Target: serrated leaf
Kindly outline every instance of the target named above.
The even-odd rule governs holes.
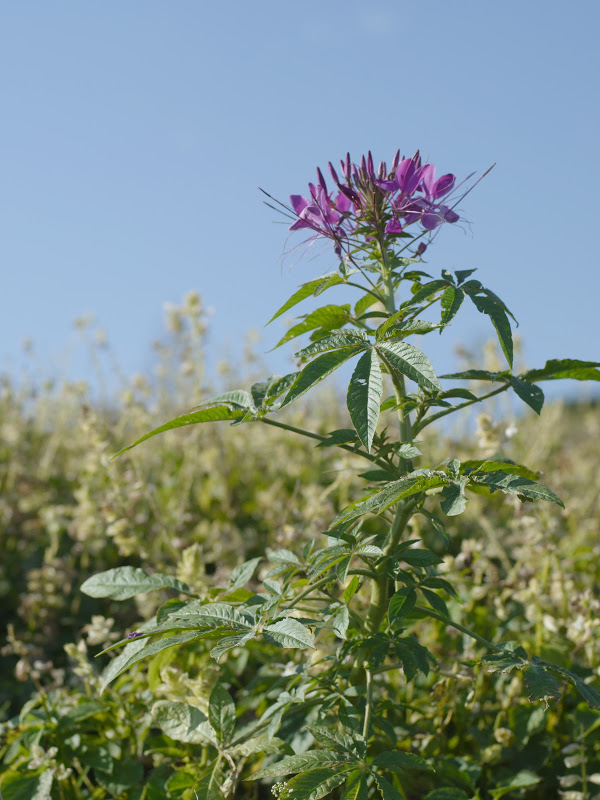
[[[223,627],[234,629],[239,629],[241,633],[248,631],[252,626],[250,622],[234,607],[225,603],[205,603],[202,601],[192,601],[183,608],[173,613],[173,616],[180,618],[191,618],[201,626],[212,627],[216,628]]]
[[[544,393],[539,387],[527,380],[522,379],[511,375],[510,382],[517,396],[521,399],[538,414],[540,414],[544,403]]]
[[[398,456],[406,460],[417,458],[422,455],[421,451],[412,443],[406,442],[397,447],[396,451]]]
[[[424,389],[435,392],[442,391],[442,387],[437,378],[432,364],[429,359],[421,350],[406,342],[396,342],[391,339],[377,343],[376,349],[389,368],[397,371],[414,381]]]
[[[461,289],[450,285],[444,292],[441,298],[441,305],[442,309],[441,316],[441,322],[443,326],[448,325],[458,312],[464,300],[465,294]]]
[[[323,448],[351,443],[358,443],[358,438],[355,429],[343,428],[345,429],[337,429],[328,433],[327,438],[319,443],[317,447]]]
[[[338,771],[328,768],[323,767],[310,771],[301,773],[295,776],[287,782],[287,789],[289,793],[289,797],[295,800],[317,800],[329,794],[331,790],[346,780],[347,775],[349,770]]]
[[[556,679],[542,668],[537,666],[529,666],[524,672],[524,678],[528,693],[528,696],[531,701],[554,699],[560,699],[560,688]]]
[[[159,573],[149,574],[143,569],[129,566],[114,568],[92,576],[81,585],[80,590],[85,594],[92,597],[109,597],[116,600],[123,600],[145,592],[165,588],[169,588],[177,592],[191,594],[190,586],[171,576],[165,575]]]
[[[315,750],[296,755],[288,756],[277,762],[263,767],[249,777],[248,780],[252,781],[264,778],[281,777],[294,773],[309,770],[315,767],[332,764],[338,764],[342,760],[339,753],[331,750]]]
[[[261,557],[257,557],[244,562],[233,569],[230,578],[230,583],[228,587],[228,591],[232,591],[238,588],[245,586],[251,579],[258,565],[262,559]]]
[[[478,473],[482,473],[502,471],[509,474],[515,474],[533,480],[537,479],[537,473],[528,468],[523,465],[517,464],[508,459],[501,459],[497,457],[492,460],[471,460],[463,462],[461,469],[464,474],[469,475],[474,472]]]
[[[377,773],[376,778],[377,785],[381,793],[383,800],[405,800],[402,796],[387,779]]]
[[[227,636],[220,640],[218,644],[213,647],[210,652],[211,657],[218,661],[225,652],[237,647],[242,647],[256,635],[251,631],[248,633],[240,633]]]
[[[333,747],[352,757],[363,758],[366,754],[366,744],[363,737],[356,736],[352,737],[348,733],[332,728],[311,725],[306,727],[309,731],[318,742],[328,747]]]
[[[420,589],[424,597],[433,610],[445,617],[450,620],[450,616],[445,601],[438,595],[434,592],[427,589],[421,586]]]
[[[217,684],[212,691],[209,698],[208,716],[210,723],[215,731],[220,742],[226,743],[230,740],[234,730],[236,717],[235,712],[235,705],[229,693],[221,684]]]
[[[508,494],[516,494],[534,500],[544,500],[558,505],[564,509],[564,503],[547,487],[532,480],[520,476],[501,471],[497,472],[493,472],[482,475],[473,476],[470,480],[475,483],[485,485],[489,487],[493,490],[499,490]]]
[[[296,353],[294,357],[304,360],[310,356],[331,350],[338,349],[345,346],[360,346],[367,345],[369,341],[367,334],[361,330],[344,330],[340,331],[335,331],[330,334],[319,339]]]
[[[349,623],[349,612],[347,607],[344,605],[339,608],[327,622],[327,624],[336,634],[340,639],[345,639]]]
[[[320,330],[325,333],[337,328],[341,328],[345,324],[351,319],[350,309],[350,305],[335,305],[331,304],[319,308],[304,317],[301,322],[291,327],[275,346],[273,349],[276,349],[287,342],[305,333],[315,330]]]
[[[391,627],[396,627],[404,618],[408,616],[413,609],[416,603],[416,593],[414,589],[402,589],[393,595],[390,601],[388,614]]]
[[[600,381],[600,362],[585,361],[574,359],[552,359],[547,361],[544,368],[529,370],[520,377],[530,381],[535,381],[565,379],[586,380]]]
[[[286,748],[286,743],[282,740],[276,737],[271,737],[267,735],[259,735],[227,749],[231,755],[239,755],[245,757],[260,753],[269,754],[273,754],[281,752]]]
[[[279,408],[283,408],[291,402],[297,399],[351,358],[363,350],[364,346],[351,346],[324,353],[313,360],[301,371]]]
[[[271,318],[267,324],[269,324],[291,308],[310,296],[318,294],[321,287],[335,285],[344,281],[338,274],[334,272],[321,277],[301,285],[299,289],[286,301]]]
[[[153,721],[165,734],[175,741],[200,744],[215,744],[216,740],[206,716],[198,709],[183,702],[175,702],[164,700],[158,700],[152,707],[151,713]]]
[[[505,310],[495,302],[492,298],[485,296],[471,295],[471,299],[478,310],[488,316],[496,330],[501,347],[506,358],[512,369],[513,363],[513,343],[511,327]]]
[[[316,649],[313,643],[312,637],[308,629],[300,622],[293,618],[287,618],[265,626],[263,629],[263,636],[269,641],[280,647],[287,648],[307,648]]]
[[[430,772],[434,771],[431,765],[423,758],[414,754],[398,750],[391,750],[379,754],[373,761],[373,765],[397,772],[401,772],[406,769],[413,770]]]
[[[225,403],[243,409],[254,408],[253,396],[245,390],[233,390],[219,395],[194,407],[194,410],[206,407],[207,406],[213,406]]]
[[[555,675],[559,675],[573,685],[586,702],[594,709],[600,709],[600,693],[592,686],[587,684],[578,676],[566,668],[546,662],[540,659],[534,657],[531,664],[535,666],[540,665],[547,670],[552,671]]]
[[[234,421],[241,420],[244,415],[243,411],[236,409],[232,409],[228,406],[222,405],[204,409],[177,417],[157,428],[151,431],[117,452],[113,457],[114,458],[158,434],[173,429],[199,423],[230,420]]]
[[[357,364],[350,381],[347,394],[347,405],[353,424],[364,447],[370,452],[373,439],[376,432],[380,409],[380,404],[383,388],[383,384],[380,364],[376,351],[372,347],[362,355]]]
[[[444,485],[447,481],[438,476],[424,476],[420,474],[410,474],[396,481],[390,482],[381,489],[373,493],[365,499],[354,504],[341,512],[332,524],[331,528],[335,528],[340,523],[349,521],[367,513],[380,513],[395,503],[400,499],[426,490]]]
[[[442,279],[436,279],[420,287],[417,292],[407,301],[402,304],[403,308],[414,305],[430,297],[438,291],[450,285],[448,280]]]
[[[136,663],[144,659],[154,655],[163,650],[181,644],[185,644],[203,635],[196,630],[194,630],[166,638],[150,642],[129,657],[124,662],[116,672],[106,670],[103,676],[103,688],[105,688],[109,683]],[[110,666],[118,660],[114,660]]]

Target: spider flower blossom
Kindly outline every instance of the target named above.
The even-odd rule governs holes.
[[[317,168],[318,184],[309,183],[309,197],[291,195],[290,201],[297,220],[290,226],[290,230],[312,229],[317,237],[334,239],[336,252],[340,255],[343,244],[350,245],[349,240],[358,226],[376,227],[385,222],[384,233],[388,235],[400,234],[410,224],[419,223],[425,231],[432,231],[444,222],[455,223],[460,217],[443,200],[449,196],[455,185],[455,175],[446,174],[437,179],[435,165],[422,163],[419,151],[411,158],[401,157],[397,150],[389,171],[384,161],[375,169],[371,153],[361,158],[360,165],[352,164],[349,153],[340,164],[341,178],[330,162],[329,169],[338,192],[335,198],[329,190],[321,171]]]

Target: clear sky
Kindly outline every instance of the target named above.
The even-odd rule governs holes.
[[[600,360],[598,232],[600,5],[596,0],[519,0],[414,3],[403,0],[253,0],[103,0],[97,3],[78,0],[6,0],[0,9],[0,60],[2,119],[0,130],[0,261],[1,265],[0,370],[17,371],[25,338],[32,337],[38,358],[49,374],[59,368],[77,316],[94,313],[127,374],[152,369],[151,341],[162,334],[164,302],[180,302],[187,291],[196,288],[213,311],[211,350],[241,356],[245,333],[251,326],[260,328],[297,285],[333,268],[334,262],[280,257],[295,241],[262,201],[258,185],[286,201],[290,193],[303,193],[317,165],[372,149],[375,159],[390,159],[398,146],[409,156],[418,148],[442,171],[463,176],[497,162],[496,168],[462,204],[468,225],[447,226],[427,255],[430,270],[479,267],[478,277],[505,300],[519,320],[528,366],[540,366],[551,356]],[[493,334],[486,318],[469,309],[444,337],[429,337],[438,373],[456,368],[454,345],[474,346]],[[291,349],[265,356],[272,372],[289,371]],[[68,368],[72,377],[89,377],[84,353],[75,354]],[[284,332],[277,322],[263,332],[261,347],[266,352]]]

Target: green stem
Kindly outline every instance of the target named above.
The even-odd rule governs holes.
[[[365,669],[366,681],[366,696],[365,715],[362,735],[366,742],[368,737],[371,719],[372,709],[373,690],[372,683],[372,674],[370,669]]]
[[[314,584],[310,586],[290,601],[286,606],[287,609],[291,608],[295,606],[314,591],[322,586],[332,582],[332,578],[333,577],[329,576],[318,581]]]
[[[262,417],[256,421],[275,427],[292,432],[317,440],[321,442],[326,441],[328,437],[326,436],[302,429],[288,424],[275,421],[266,417]],[[371,454],[363,450],[355,448],[349,445],[335,445],[338,447],[368,460],[383,467],[387,467],[388,463]]]
[[[468,628],[428,608],[416,605],[412,611],[437,619],[469,636],[492,651],[499,652],[503,650],[502,646],[496,645]]]
[[[505,391],[510,387],[510,384],[506,383],[500,387],[472,400],[467,400],[464,402],[453,407],[437,413],[415,425],[415,433],[419,432],[433,422],[447,415],[464,408],[487,399]]]

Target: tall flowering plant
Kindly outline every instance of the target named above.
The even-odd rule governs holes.
[[[428,798],[432,800],[495,797],[539,782],[541,778],[521,772],[494,785],[458,741],[451,759],[430,748],[417,729],[427,721],[427,703],[435,677],[449,663],[456,680],[472,680],[476,670],[520,674],[529,699],[550,703],[569,683],[592,708],[600,708],[600,694],[576,673],[527,652],[517,641],[490,642],[462,618],[451,573],[437,571],[449,542],[445,519],[464,513],[471,493],[510,495],[524,502],[563,503],[530,469],[499,454],[462,463],[450,453],[442,463],[426,464],[418,441],[426,426],[509,390],[539,415],[545,399],[540,383],[561,378],[600,380],[599,363],[562,358],[516,375],[513,366],[512,314],[502,300],[465,269],[433,276],[423,269],[422,255],[444,225],[458,222],[457,202],[463,197],[452,173],[436,177],[435,166],[397,153],[390,164],[375,166],[370,153],[356,164],[347,156],[338,169],[329,164],[330,183],[319,169],[307,192],[277,206],[290,217],[290,230],[331,244],[337,269],[302,285],[273,315],[271,322],[309,298],[317,298],[336,285],[355,292],[354,304],[327,304],[301,316],[277,344],[308,337],[296,354],[299,370],[256,383],[248,390],[228,391],[153,430],[130,447],[164,431],[191,424],[221,421],[275,427],[315,440],[319,446],[339,448],[365,464],[363,492],[338,512],[321,538],[297,548],[269,551],[237,566],[227,584],[206,593],[170,576],[128,566],[95,575],[81,587],[90,596],[123,599],[154,589],[169,589],[175,594],[152,619],[115,646],[125,646],[103,673],[106,685],[142,660],[157,659],[166,648],[208,651],[219,665],[220,677],[208,700],[206,714],[184,703],[159,700],[153,709],[156,726],[173,738],[202,745],[198,763],[185,767],[186,778],[170,787],[168,796],[217,800],[239,796],[245,781],[254,782],[253,797],[264,797],[268,787],[281,800]],[[440,376],[418,342],[432,332],[443,333],[467,300],[490,319],[507,364],[497,372],[478,368]],[[350,427],[323,432],[286,423],[284,410],[350,360],[355,364],[346,392]],[[443,632],[450,629],[475,645],[470,661],[444,646]],[[248,688],[239,677],[239,661],[256,664]],[[288,661],[282,670],[267,670],[283,654]]]

